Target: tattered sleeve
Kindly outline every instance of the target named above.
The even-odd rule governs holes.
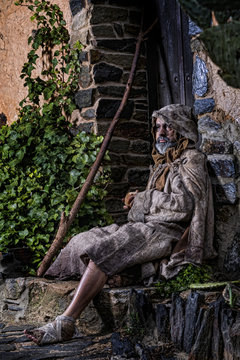
[[[188,191],[181,178],[178,170],[171,169],[163,192],[156,189],[147,190],[137,194],[134,200],[133,206],[128,217],[129,221],[139,221],[143,222],[154,221],[165,221],[170,222],[189,221],[191,218],[194,206],[194,199],[190,191]]]

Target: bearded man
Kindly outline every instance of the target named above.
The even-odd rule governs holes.
[[[40,345],[58,342],[71,339],[75,331],[75,321],[90,301],[102,288],[109,276],[120,273],[124,269],[142,264],[142,278],[148,278],[154,275],[156,271],[153,261],[164,259],[160,265],[159,274],[167,279],[176,275],[183,266],[188,263],[199,265],[205,260],[214,257],[215,253],[212,245],[213,237],[213,211],[211,186],[207,172],[205,155],[194,148],[198,138],[196,122],[191,108],[183,105],[173,104],[152,113],[152,131],[154,140],[152,154],[154,165],[151,171],[146,191],[127,194],[124,207],[129,209],[128,218],[128,223],[120,226],[116,224],[101,228],[97,227],[74,237],[61,252],[46,274],[63,278],[78,274],[83,275],[73,300],[64,313],[56,318],[55,321],[37,329],[24,331],[28,338]]]

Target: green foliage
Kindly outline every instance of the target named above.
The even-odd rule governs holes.
[[[240,29],[240,22],[232,22],[232,23],[220,25],[216,27],[207,29],[202,33],[200,37],[203,41],[208,51],[211,55],[212,60],[221,67],[221,77],[225,80],[227,84],[236,87],[240,87],[240,35],[239,37]]]
[[[193,21],[204,30],[200,36],[200,38],[203,42],[211,58],[220,68],[219,74],[228,85],[238,88],[240,87],[240,55],[239,57],[240,47],[239,33],[240,23],[240,16],[239,1],[237,0],[230,1],[226,0],[179,0],[180,4]],[[211,11],[214,11],[214,14],[217,20],[220,25],[211,27]]]
[[[197,283],[201,284],[206,282],[210,280],[211,274],[211,268],[207,265],[199,267],[189,264],[182,269],[176,277],[170,280],[161,281],[156,284],[157,290],[161,297],[169,297],[172,293],[179,292],[183,291],[189,288],[192,283]]]
[[[18,5],[27,4],[29,9],[33,12],[32,20],[37,21],[37,31],[34,36],[29,38],[31,49],[28,55],[28,62],[24,64],[21,77],[25,79],[25,85],[28,89],[28,94],[20,104],[19,119],[10,127],[4,126],[0,130],[0,251],[5,251],[13,247],[29,247],[33,252],[33,262],[36,268],[48,249],[56,231],[63,210],[68,215],[72,205],[96,157],[102,138],[83,132],[74,137],[71,132],[71,126],[68,120],[75,106],[73,99],[78,83],[79,64],[78,57],[78,51],[82,48],[78,43],[72,51],[68,46],[69,37],[61,11],[57,6],[45,1],[19,0]],[[104,188],[108,180],[108,168],[104,169],[96,177],[95,182],[88,194],[67,237],[85,230],[92,226],[103,225],[110,221],[102,200],[106,194]],[[42,71],[40,76],[33,76],[33,71],[39,58],[39,50],[48,55],[48,65]]]

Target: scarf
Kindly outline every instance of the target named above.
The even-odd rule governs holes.
[[[168,148],[164,155],[160,154],[159,154],[155,148],[154,146],[152,153],[152,157],[154,161],[155,164],[153,174],[156,169],[159,165],[165,164],[169,164],[165,167],[164,168],[161,174],[157,179],[155,183],[155,188],[161,191],[163,190],[166,182],[166,178],[170,168],[170,164],[181,156],[182,152],[187,148],[190,140],[184,137],[181,137],[178,141],[175,147]]]

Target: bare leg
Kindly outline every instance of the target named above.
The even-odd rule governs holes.
[[[64,316],[68,316],[72,317],[76,320],[84,309],[88,304],[97,294],[101,290],[105,283],[107,279],[107,275],[98,268],[93,261],[90,261],[88,266],[82,277],[73,300],[63,314]]]
[[[94,262],[90,261],[80,281],[79,285],[73,298],[69,306],[61,316],[57,317],[55,321],[44,326],[43,327],[31,330],[25,330],[24,332],[27,337],[39,345],[57,342],[71,339],[74,333],[75,329],[75,321],[84,309],[88,304],[103,287],[107,279],[107,275],[104,273],[96,266]]]

